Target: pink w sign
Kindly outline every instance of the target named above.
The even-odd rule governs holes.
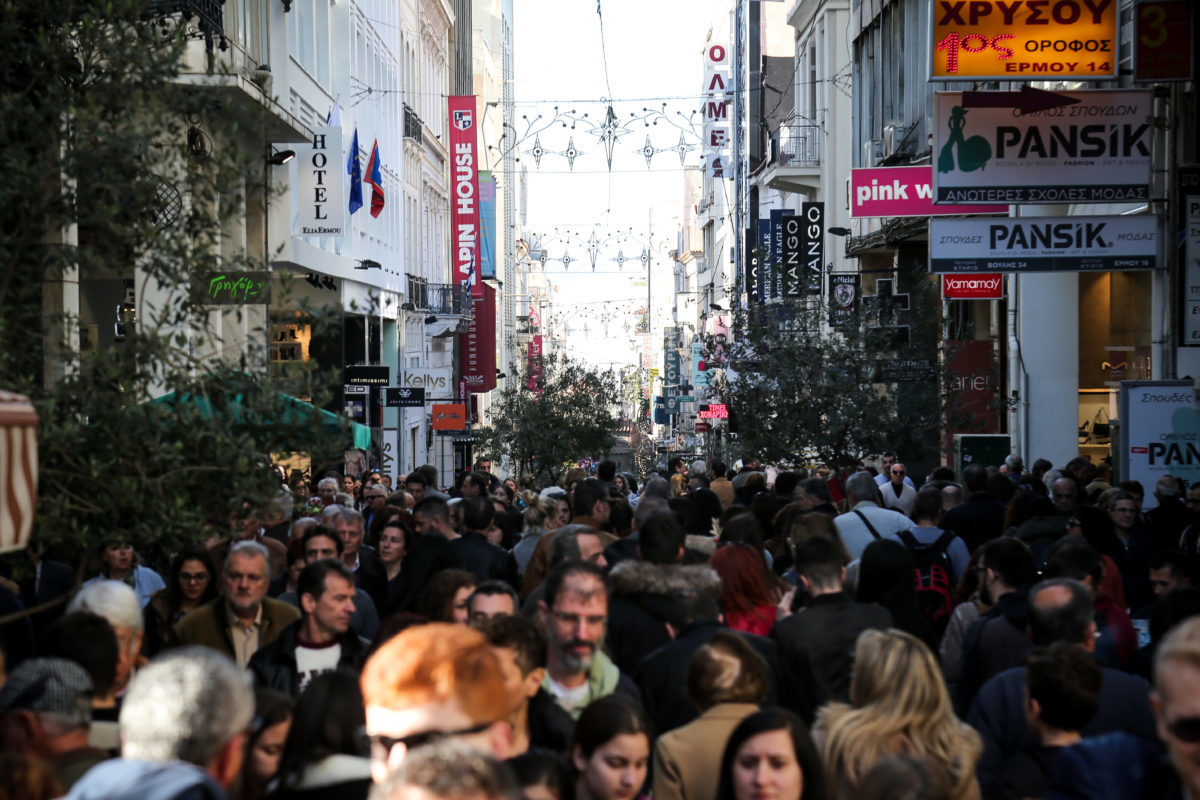
[[[853,169],[851,177],[850,206],[852,218],[885,217],[912,217],[972,214],[1002,214],[1008,212],[1008,205],[933,205],[933,169],[932,165],[919,166],[889,167]]]

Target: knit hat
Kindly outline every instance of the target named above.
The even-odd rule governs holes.
[[[79,716],[90,717],[90,711],[93,683],[87,672],[77,663],[63,658],[41,657],[28,659],[20,663],[10,674],[0,693],[0,713],[13,709],[53,713],[71,717]]]

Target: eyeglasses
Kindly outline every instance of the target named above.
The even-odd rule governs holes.
[[[1171,734],[1176,738],[1182,741],[1192,743],[1200,742],[1200,717],[1187,717],[1178,719],[1168,723],[1167,727]]]
[[[897,469],[893,469],[890,474],[897,475],[903,475],[905,474],[905,470]]]
[[[404,744],[407,752],[425,745],[451,738],[477,734],[486,730],[494,723],[488,722],[464,729],[448,731],[425,731],[401,737],[390,737],[385,735],[368,733],[365,726],[357,729],[355,733],[356,743],[362,753],[367,753],[378,760],[386,760],[397,744]]]
[[[210,574],[206,572],[202,573],[185,573],[181,572],[178,577],[180,581],[190,583],[196,583],[206,581],[210,579]]]

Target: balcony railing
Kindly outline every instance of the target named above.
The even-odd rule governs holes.
[[[816,167],[821,165],[820,139],[821,131],[818,126],[802,126],[782,125],[772,136],[772,160],[782,166],[807,167]]]
[[[404,137],[412,139],[418,144],[423,141],[423,132],[422,134],[423,123],[418,114],[409,106],[405,103],[404,108]]]
[[[472,307],[468,288],[458,284],[430,284],[420,278],[408,276],[408,285],[407,300],[413,304],[417,310],[433,314],[454,314],[468,317],[472,315]]]

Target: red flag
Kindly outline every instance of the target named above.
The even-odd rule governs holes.
[[[383,210],[385,203],[385,196],[382,186],[382,179],[379,160],[377,138],[374,142],[367,166],[364,172],[363,181],[370,184],[372,188],[371,206],[370,213],[373,218],[377,218]]]

